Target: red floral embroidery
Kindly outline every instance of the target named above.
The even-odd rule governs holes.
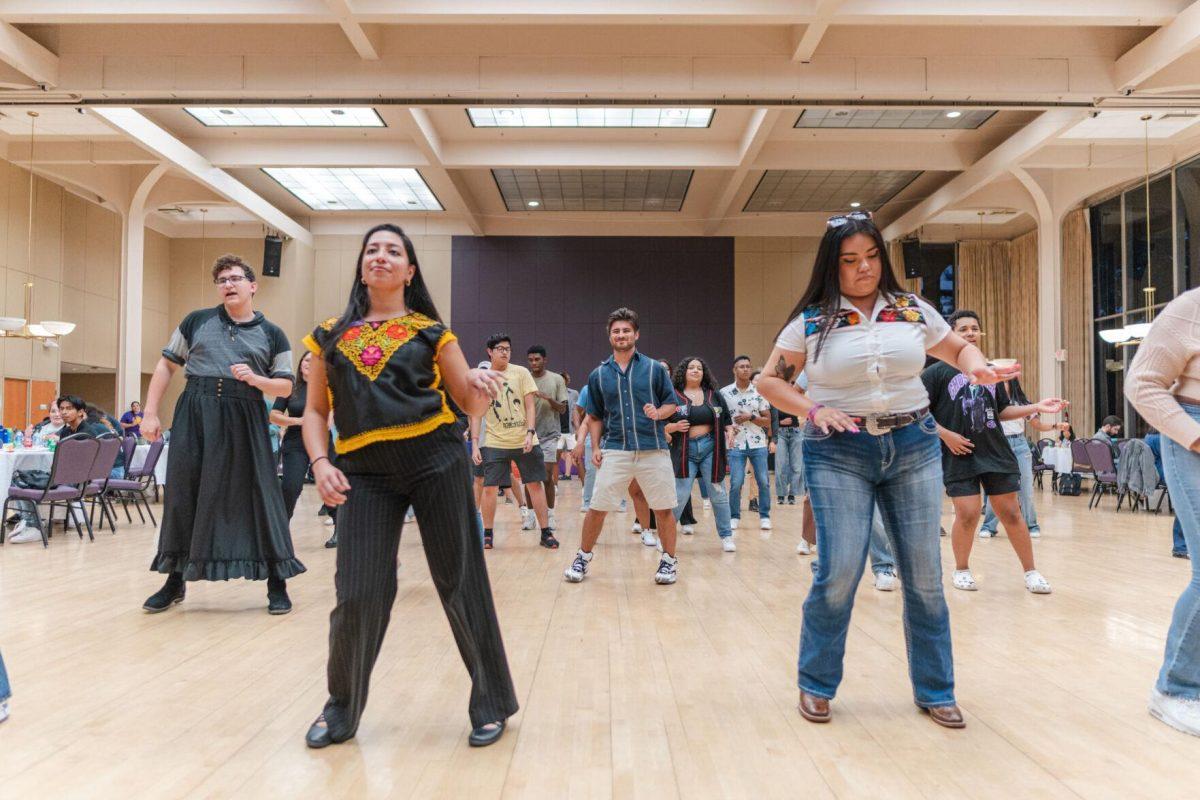
[[[361,326],[350,327],[342,336],[343,341],[352,341],[358,338],[362,334]]]
[[[391,324],[386,330],[386,334],[389,338],[397,340],[403,340],[409,337],[409,333],[405,328],[397,324]]]
[[[858,312],[849,312],[846,317],[847,323],[850,325],[857,325],[861,323],[861,318]]]

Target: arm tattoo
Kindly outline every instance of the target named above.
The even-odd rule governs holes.
[[[782,354],[778,359],[774,369],[777,376],[785,380],[790,384],[793,380],[795,373],[795,367],[787,363]]]

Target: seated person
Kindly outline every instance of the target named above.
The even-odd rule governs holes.
[[[40,422],[33,426],[34,433],[40,433],[44,436],[49,435],[57,435],[57,433],[62,427],[64,423],[58,409],[59,398],[55,398],[49,406],[48,413],[46,417]]]
[[[59,398],[59,411],[64,423],[58,434],[60,440],[68,436],[82,433],[88,436],[97,437],[115,432],[110,425],[104,424],[104,414],[89,414],[95,407],[90,407],[79,396],[67,395]],[[119,452],[110,473],[111,478],[124,478],[125,468],[123,453]]]
[[[141,404],[137,401],[133,401],[130,406],[130,410],[124,413],[119,420],[120,426],[124,435],[140,438],[140,426],[143,416]]]
[[[1094,434],[1093,438],[1103,440],[1111,445],[1114,444],[1116,439],[1120,437],[1123,423],[1120,418],[1110,415],[1103,419],[1100,429]]]

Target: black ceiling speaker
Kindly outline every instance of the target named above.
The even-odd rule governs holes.
[[[910,279],[921,278],[923,274],[923,265],[920,241],[917,237],[901,241],[905,272],[905,278]]]
[[[282,247],[283,242],[281,237],[277,236],[267,236],[264,240],[264,253],[262,263],[262,275],[268,277],[280,277]]]

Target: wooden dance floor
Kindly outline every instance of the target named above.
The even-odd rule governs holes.
[[[976,542],[974,564],[980,592],[947,591],[953,623],[958,695],[969,725],[959,733],[935,727],[911,702],[900,616],[901,594],[876,592],[866,577],[857,598],[843,682],[831,725],[812,725],[798,716],[795,668],[801,605],[810,583],[809,557],[798,556],[799,506],[776,510],[774,531],[742,530],[736,554],[723,554],[707,514],[693,537],[681,537],[680,583],[669,588],[651,582],[658,555],[628,532],[633,514],[611,515],[586,583],[566,585],[560,577],[579,541],[579,483],[562,490],[558,553],[539,548],[535,533],[520,533],[516,510],[500,506],[496,549],[486,556],[522,709],[499,744],[479,751],[466,746],[468,682],[428,575],[415,525],[401,546],[400,592],[357,740],[320,751],[306,750],[302,736],[322,707],[334,554],[321,546],[329,530],[315,517],[315,493],[307,487],[293,527],[297,550],[310,571],[290,584],[295,611],[284,618],[266,615],[264,583],[192,584],[185,604],[153,617],[139,607],[161,580],[148,572],[156,532],[147,524],[98,533],[94,544],[56,533],[47,552],[33,543],[0,548],[0,645],[14,688],[11,719],[0,726],[0,796],[12,798],[718,798],[1194,797],[1200,782],[1200,741],[1167,728],[1145,712],[1174,601],[1188,579],[1189,563],[1170,557],[1170,517],[1086,508],[1088,499],[1037,494],[1044,537],[1035,544],[1040,568],[1054,585],[1053,596],[1031,596],[1005,537]],[[951,570],[949,541],[943,540],[944,568]]]

